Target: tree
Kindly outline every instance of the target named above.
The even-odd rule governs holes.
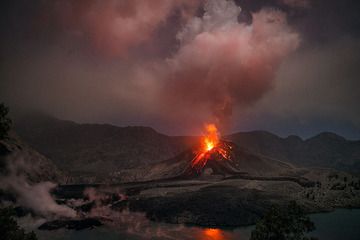
[[[2,102],[0,105],[0,140],[6,138],[11,125],[11,121],[7,116],[9,112],[8,106],[7,108]]]
[[[257,222],[255,229],[252,231],[250,240],[303,240],[316,239],[314,238],[309,238],[305,236],[305,233],[315,230],[314,224],[310,219],[305,213],[302,208],[293,201],[285,207],[281,208],[278,206],[272,206],[270,210],[261,220]]]
[[[9,207],[10,208],[4,208],[0,209],[0,233],[1,239],[6,240],[37,240],[37,238],[34,232],[32,231],[29,233],[25,233],[24,229],[20,228],[17,223],[15,219],[12,216],[14,215],[14,211],[13,209]]]

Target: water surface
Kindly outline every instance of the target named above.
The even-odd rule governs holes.
[[[151,222],[139,224],[135,222],[131,225],[120,225],[106,226],[90,230],[74,231],[67,230],[49,231],[36,231],[40,240],[52,239],[77,240],[120,240],[125,239],[130,240],[153,239],[178,239],[215,240],[249,240],[253,226],[240,228],[229,230],[205,228],[156,223]],[[317,229],[310,234],[313,236],[327,240],[339,240],[343,239],[350,240],[360,240],[360,209],[339,209],[330,213],[322,213],[309,215],[314,222]]]

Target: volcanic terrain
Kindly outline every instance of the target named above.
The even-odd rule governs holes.
[[[129,127],[121,128],[109,125],[78,124],[46,117],[38,117],[36,121],[29,119],[27,128],[17,122],[16,127],[20,135],[34,148],[52,160],[40,157],[54,172],[59,167],[67,177],[57,183],[67,183],[58,186],[53,193],[59,203],[74,209],[81,224],[83,219],[94,218],[102,222],[109,221],[109,216],[104,217],[102,213],[104,209],[117,212],[127,211],[144,213],[149,220],[177,223],[194,224],[204,226],[241,226],[255,223],[272,204],[282,205],[294,200],[309,212],[327,211],[339,207],[360,207],[360,179],[354,175],[329,168],[307,167],[287,161],[282,157],[278,158],[262,149],[255,150],[241,141],[239,135],[226,136],[222,138],[218,135],[209,134],[209,139],[198,137],[171,137],[158,133],[151,128],[137,127]],[[2,144],[3,153],[7,158],[30,148],[11,138]],[[280,146],[289,140],[276,137],[277,141],[273,141],[271,136],[266,140],[250,140],[259,139],[255,133],[250,135],[249,144],[253,141],[259,144]],[[351,146],[358,143],[323,135],[325,143],[342,140],[343,146]],[[67,226],[68,219],[57,219],[62,221],[52,222],[45,226]],[[88,191],[96,192],[95,196],[101,196],[100,200],[87,196]],[[300,147],[311,143],[295,138]],[[78,222],[71,222],[71,227]],[[279,154],[283,152],[280,147]]]

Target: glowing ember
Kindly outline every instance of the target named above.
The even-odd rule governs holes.
[[[211,155],[216,153],[220,155],[225,159],[229,159],[229,154],[227,148],[232,148],[226,145],[222,146],[225,144],[220,144],[220,135],[217,128],[214,124],[208,124],[204,126],[206,130],[206,135],[203,137],[201,149],[196,153],[196,155],[192,161],[191,166],[199,172],[206,164],[209,159],[210,159]]]

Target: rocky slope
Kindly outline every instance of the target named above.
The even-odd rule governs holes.
[[[69,121],[64,121],[41,115],[28,116],[22,120],[15,121],[15,127],[21,137],[25,139],[29,144],[46,156],[52,159],[57,166],[61,169],[75,173],[74,175],[83,175],[87,173],[95,173],[97,174],[106,173],[112,170],[122,168],[132,168],[140,165],[144,165],[162,161],[173,157],[185,149],[193,143],[192,138],[184,137],[170,137],[159,133],[148,127],[118,127],[106,124],[79,124]]]
[[[56,182],[63,182],[65,179],[63,174],[58,169],[53,162],[42,155],[22,141],[14,132],[11,132],[8,138],[0,141],[0,177],[4,177],[10,174],[17,176],[23,176],[31,182],[51,181]]]

